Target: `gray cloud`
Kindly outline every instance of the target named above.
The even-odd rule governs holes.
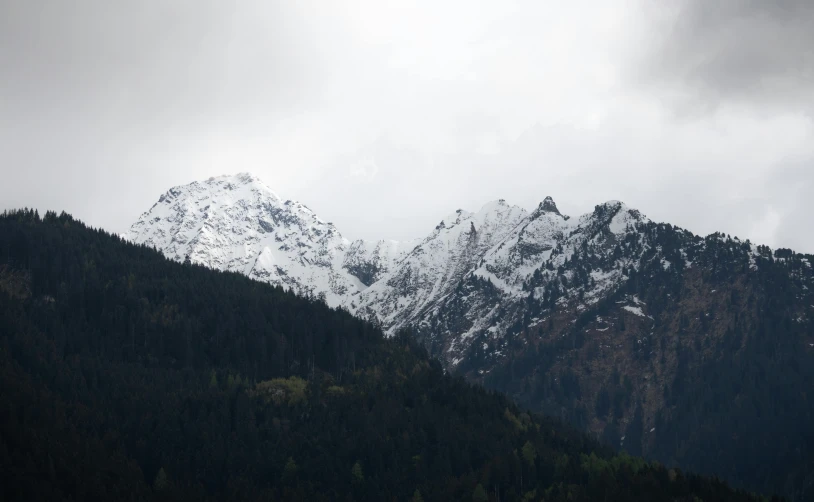
[[[775,219],[777,225],[774,229],[775,241],[793,249],[801,249],[811,252],[812,217],[814,213],[814,180],[812,169],[814,165],[814,155],[813,157],[792,160],[782,166],[764,181],[768,192],[767,196],[772,202],[769,215],[763,215],[769,219]]]
[[[63,2],[56,0],[7,0],[0,4],[0,165],[4,180],[0,195],[5,207],[30,205],[69,210],[93,223],[121,232],[151,197],[172,185],[196,179],[216,162],[218,170],[241,169],[259,157],[256,150],[269,142],[275,126],[286,117],[314,106],[327,67],[303,13],[287,6],[287,2],[243,2],[236,4],[206,0],[184,0],[135,2],[90,0]]]
[[[719,230],[764,243],[814,251],[814,235],[806,231],[814,172],[814,134],[811,118],[800,113],[812,102],[810,17],[809,3],[682,0],[668,8],[651,0],[576,0],[572,2],[457,0],[244,1],[184,0],[129,2],[122,0],[4,0],[0,12],[0,209],[25,206],[68,211],[96,226],[122,232],[169,187],[218,174],[253,171],[284,197],[301,200],[352,238],[412,238],[425,235],[447,214],[459,208],[473,210],[498,197],[530,209],[550,194],[565,213],[579,214],[608,199],[620,199],[659,221],[668,221],[702,234]]]
[[[50,0],[6,0],[0,20],[0,59],[4,73],[0,86],[5,104],[15,111],[37,112],[25,106],[52,107],[54,113],[65,112],[96,115],[110,121],[121,116],[148,129],[167,121],[194,121],[214,115],[227,120],[231,114],[244,118],[261,91],[266,96],[259,106],[283,105],[319,80],[321,65],[307,65],[304,60],[315,58],[298,12],[282,8],[282,2],[268,2],[262,9],[249,2],[235,8],[216,1],[133,2],[84,0],[69,3]],[[37,96],[37,103],[31,103],[31,96]]]
[[[661,91],[675,94],[674,98],[680,105],[694,107],[701,112],[713,110],[722,103],[770,105],[792,111],[811,113],[814,100],[814,3],[809,0],[780,0],[774,1],[752,0],[680,0],[676,2],[660,2],[654,7],[653,30],[656,34],[647,47],[639,75],[646,84],[661,87]]]

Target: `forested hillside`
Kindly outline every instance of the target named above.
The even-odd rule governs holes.
[[[579,303],[559,298],[557,286],[564,283],[575,289],[583,287],[580,280],[596,263],[598,252],[588,247],[558,272],[561,279],[545,291],[549,304],[529,302],[529,316],[542,319],[519,332],[507,349],[507,361],[482,377],[464,367],[475,378],[514,397],[522,405],[560,417],[626,451],[702,473],[716,475],[734,484],[758,491],[782,493],[799,501],[814,498],[814,434],[810,425],[814,419],[814,311],[814,256],[756,246],[719,233],[703,239],[671,225],[649,223],[638,230],[653,244],[645,253],[639,269],[625,269],[625,283],[611,295],[587,309],[579,309]],[[622,245],[635,248],[636,241]]]
[[[102,231],[90,229],[68,216],[21,211],[0,216],[0,494],[1,500],[502,500],[757,500],[720,482],[618,454],[553,419],[527,413],[502,396],[447,375],[407,334],[385,340],[375,328],[343,312],[238,275],[170,262],[153,249],[130,244]]]

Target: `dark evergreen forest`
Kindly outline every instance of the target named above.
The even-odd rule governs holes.
[[[556,420],[522,410],[503,396],[446,374],[407,333],[386,340],[376,328],[343,312],[235,274],[170,262],[153,249],[133,245],[103,231],[90,229],[68,215],[24,210],[0,215],[0,500],[315,500],[390,500],[557,501],[760,500],[725,483],[620,454]]]
[[[702,238],[667,224],[649,224],[643,229],[654,247],[640,269],[627,271],[628,281],[616,293],[554,328],[544,327],[536,338],[517,337],[517,355],[483,379],[486,386],[508,393],[515,401],[536,411],[560,416],[582,430],[593,424],[603,424],[597,436],[632,453],[704,474],[715,474],[734,485],[756,491],[780,493],[797,501],[814,499],[814,400],[810,397],[814,391],[814,324],[810,321],[813,303],[814,256],[758,245],[759,255],[753,256],[749,244],[719,233]],[[617,305],[633,294],[646,305],[650,319],[623,313]],[[621,349],[605,360],[596,342],[604,336]],[[658,248],[674,266],[664,267],[662,261],[652,258]],[[591,268],[591,257],[572,260],[573,266]],[[596,318],[614,321],[597,331]],[[537,343],[520,344],[530,338]]]

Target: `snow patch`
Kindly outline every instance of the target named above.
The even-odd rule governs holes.
[[[636,315],[642,317],[647,317],[642,311],[641,307],[627,306],[627,305],[622,307],[623,309]]]

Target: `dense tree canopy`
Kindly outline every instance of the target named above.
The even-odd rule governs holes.
[[[814,499],[814,434],[810,425],[814,419],[814,270],[814,256],[756,246],[719,233],[703,238],[669,225],[650,223],[641,230],[654,245],[643,258],[641,268],[627,270],[625,285],[607,298],[570,316],[547,310],[535,316],[557,318],[536,331],[517,336],[506,362],[482,378],[487,387],[506,392],[522,405],[539,412],[554,414],[626,451],[700,473],[719,476],[734,485],[757,491],[781,493],[796,500]],[[646,315],[637,315],[623,308],[632,297],[646,309]],[[592,267],[590,249],[571,263]],[[558,298],[555,290],[544,294],[545,301]],[[636,239],[623,245],[641,246]]]
[[[558,421],[525,412],[503,396],[448,375],[405,333],[387,340],[374,327],[343,312],[238,275],[167,261],[155,250],[130,244],[102,231],[90,229],[65,214],[18,211],[0,216],[0,500],[399,500],[755,500],[750,494],[731,490],[723,482],[686,474],[613,451]]]

